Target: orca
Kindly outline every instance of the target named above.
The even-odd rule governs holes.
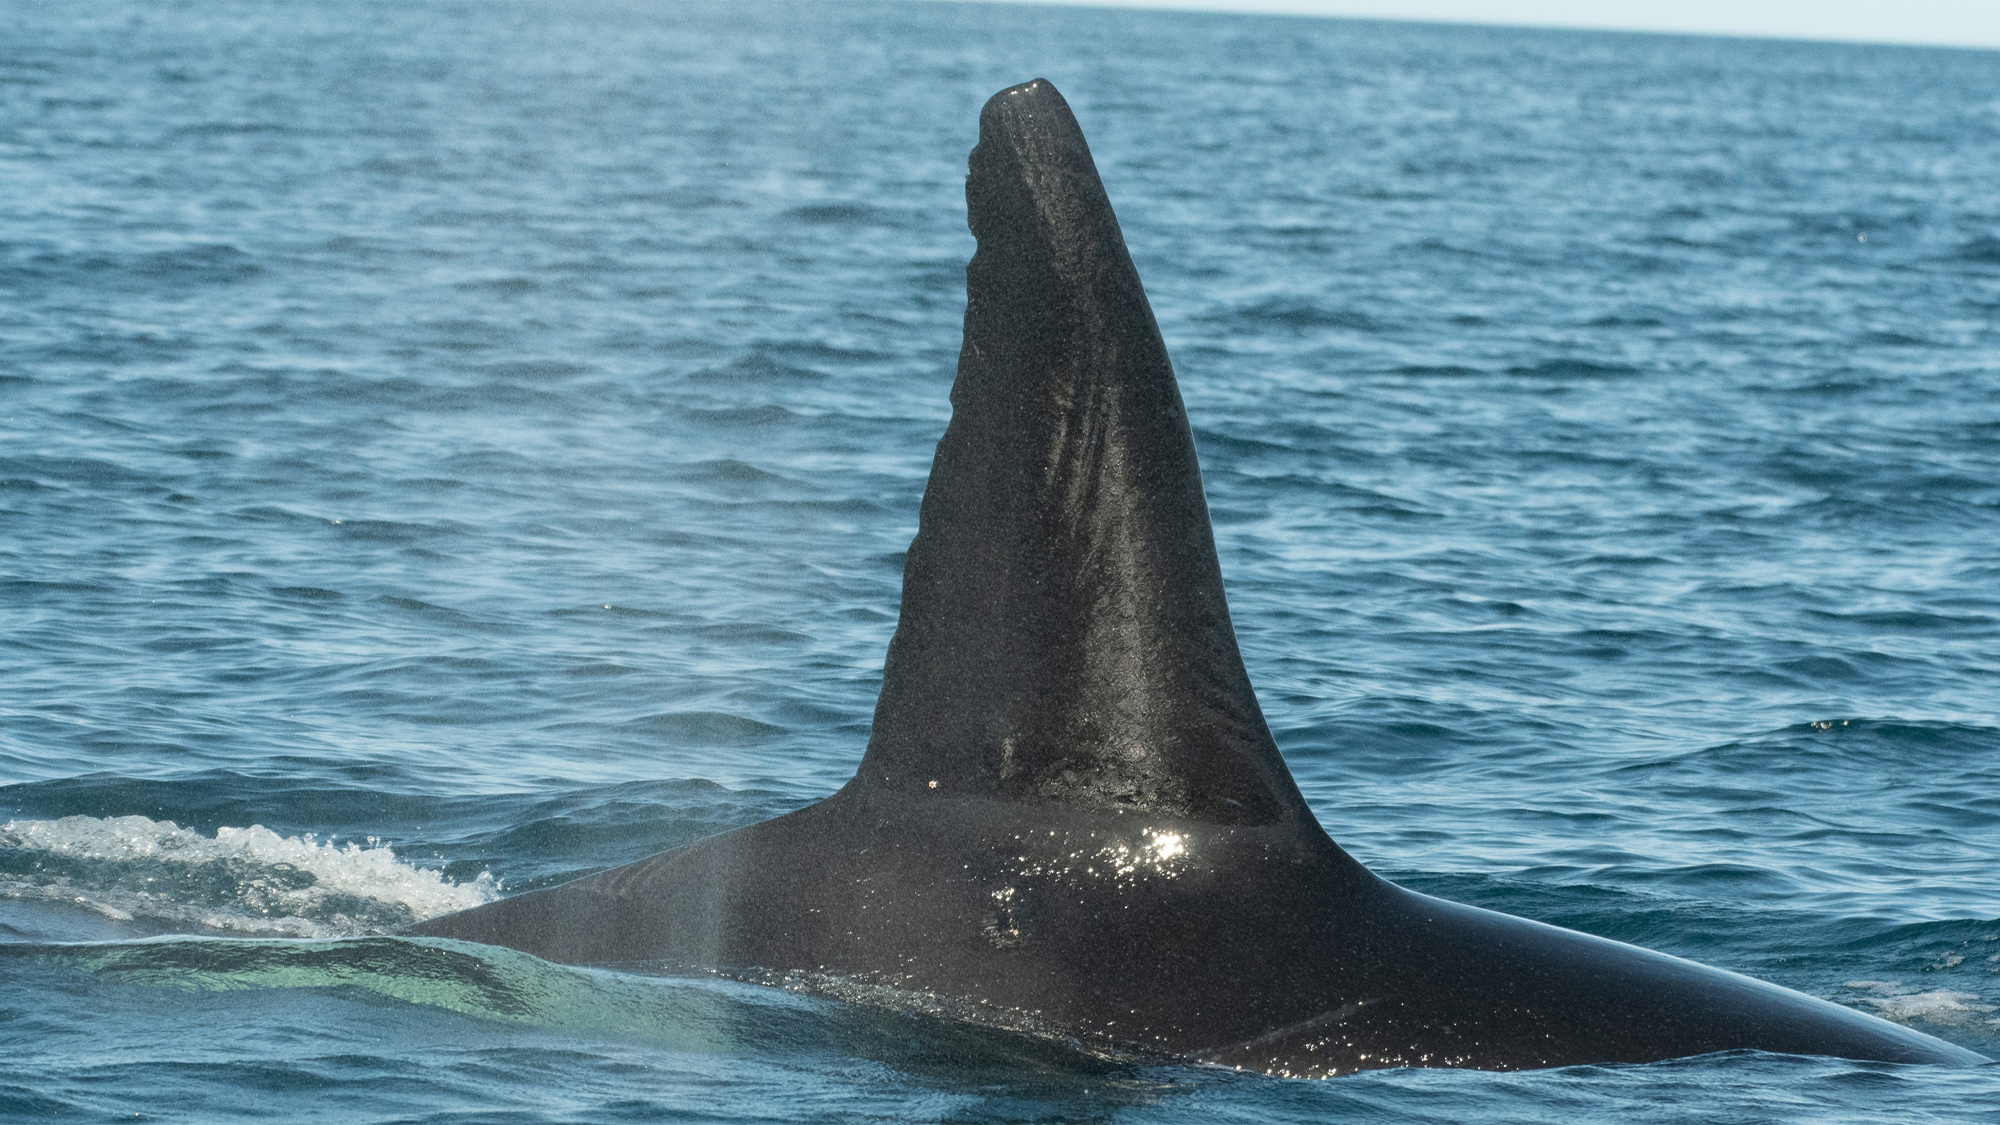
[[[1333,842],[1305,802],[1267,729],[1233,635],[1189,424],[1161,336],[1079,126],[1058,90],[1042,79],[1000,91],[984,106],[965,190],[977,250],[968,267],[963,346],[951,405],[905,565],[904,595],[869,741],[853,780],[818,804],[614,869],[414,925],[406,933],[507,946],[564,964],[709,970],[756,980],[820,980],[921,994],[965,1019],[1063,1034],[1088,1045],[1306,1078],[1411,1066],[1511,1069],[1654,1060],[1739,1049],[1914,1063],[1977,1064],[1983,1056],[1859,1011],[1680,958],[1408,891],[1373,874]]]

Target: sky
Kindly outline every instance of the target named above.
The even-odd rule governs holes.
[[[2000,48],[2000,0],[1085,0],[1093,5],[1306,14],[1536,26],[1618,29],[1872,42]]]

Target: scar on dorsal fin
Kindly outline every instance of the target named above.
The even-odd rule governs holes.
[[[1078,123],[1054,85],[1040,79],[1002,91],[985,105],[966,183],[969,225],[979,244],[967,271],[967,311],[950,423],[940,443],[906,562],[900,622],[889,650],[869,748],[854,783],[864,790],[982,795],[1247,825],[1311,817],[1271,738],[1241,660],[1228,612],[1192,437],[1165,347]]]

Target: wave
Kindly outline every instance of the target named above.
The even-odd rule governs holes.
[[[109,818],[69,816],[54,820],[11,820],[0,826],[0,900],[62,908],[69,916],[82,912],[103,920],[108,933],[126,933],[125,922],[149,930],[311,938],[380,934],[423,919],[479,905],[499,897],[499,883],[487,872],[467,882],[452,882],[438,872],[413,865],[376,840],[338,842],[309,835],[285,837],[259,825],[218,828],[213,837],[169,822],[132,815]]]

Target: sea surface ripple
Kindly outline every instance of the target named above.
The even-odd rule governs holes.
[[[721,981],[633,977],[385,936],[406,922],[621,862],[810,803],[847,779],[866,739],[910,537],[955,364],[969,253],[961,181],[985,96],[1040,74],[1066,91],[1088,135],[1181,373],[1244,655],[1279,742],[1322,822],[1358,858],[1411,887],[1740,969],[2000,1056],[2000,53],[1284,18],[925,3],[108,3],[0,3],[0,1119],[462,1121],[2000,1122],[1996,1069],[1950,1071],[1750,1054],[1518,1074],[1401,1071],[1309,1084],[1115,1057],[912,1012]]]

